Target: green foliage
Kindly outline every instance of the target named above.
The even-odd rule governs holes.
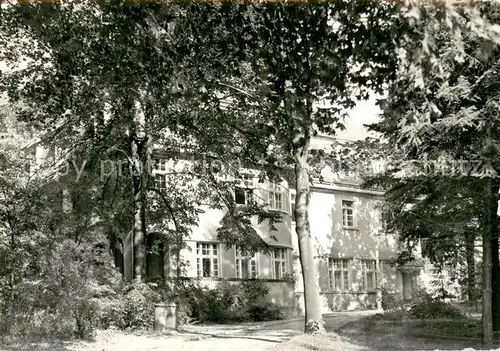
[[[382,292],[382,297],[381,302],[382,308],[385,312],[386,311],[396,308],[399,304],[398,300],[396,296],[385,289],[383,287]]]
[[[419,290],[414,295],[410,301],[403,301],[399,299],[395,299],[389,294],[383,291],[382,300],[382,305],[385,312],[375,318],[394,320],[409,319],[462,319],[466,317],[465,314],[456,307],[450,304],[445,302],[440,298],[434,298],[423,290]]]
[[[123,313],[120,319],[122,329],[152,329],[154,321],[154,304],[156,303],[163,302],[159,294],[147,284],[143,283],[135,283],[126,288],[122,296],[123,302]]]
[[[168,290],[165,286],[152,283],[130,283],[123,284],[115,294],[96,299],[98,313],[95,319],[95,324],[102,329],[106,329],[113,327],[123,330],[152,330],[154,323],[154,318],[155,304],[165,302],[168,298]]]
[[[254,303],[266,296],[269,292],[269,288],[265,281],[260,279],[254,279],[252,280],[247,280],[241,283],[242,296],[243,300],[242,299],[241,304],[246,305],[244,304]]]
[[[24,280],[16,285],[16,294],[10,299],[5,295],[1,297],[4,303],[2,331],[12,337],[43,338],[66,338],[70,337],[87,338],[91,337],[96,326],[96,319],[99,313],[96,298],[114,295],[119,287],[121,279],[120,275],[113,267],[109,255],[93,245],[79,245],[70,240],[66,240],[54,246],[54,251],[49,251],[46,255],[37,258],[51,263],[41,267],[41,271],[37,275]]]
[[[253,304],[249,305],[246,309],[246,313],[248,314],[250,320],[255,321],[270,321],[283,319],[283,313],[279,307],[271,303],[260,303],[258,304]]]
[[[275,305],[264,302],[265,296],[268,294],[269,290],[264,280],[250,280],[240,283],[232,284],[226,281],[221,281],[212,289],[201,286],[200,282],[194,281],[187,281],[180,287],[176,300],[180,311],[182,311],[182,318],[186,321],[209,322],[224,323],[231,322],[275,320],[282,318],[282,313]]]

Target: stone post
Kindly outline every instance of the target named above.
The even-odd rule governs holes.
[[[156,332],[163,332],[168,329],[177,330],[177,322],[176,303],[159,303],[155,305],[155,317],[154,328]]]

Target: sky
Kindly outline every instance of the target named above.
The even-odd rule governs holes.
[[[362,124],[368,124],[376,122],[378,118],[377,116],[380,110],[376,104],[376,96],[372,96],[369,100],[358,102],[357,106],[349,112],[349,117],[345,121],[346,130],[337,132],[337,139],[345,139],[352,140],[363,139],[370,135],[367,130]]]

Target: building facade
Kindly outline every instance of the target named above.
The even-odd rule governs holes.
[[[381,191],[361,188],[357,175],[339,173],[326,165],[321,180],[315,181],[312,187],[309,214],[311,235],[315,249],[315,259],[322,302],[323,312],[346,310],[380,308],[382,289],[399,298],[409,298],[416,287],[420,267],[397,268],[388,263],[399,253],[397,239],[384,233],[380,212],[377,206],[384,197]],[[272,232],[269,223],[254,221],[253,225],[259,236],[271,249],[269,254],[257,253],[250,257],[236,247],[229,247],[218,240],[217,230],[225,213],[225,209],[215,209],[206,206],[189,238],[185,240],[186,246],[181,252],[183,267],[182,274],[185,278],[198,279],[204,284],[211,286],[222,279],[234,284],[249,279],[265,279],[270,289],[269,302],[279,305],[285,315],[304,315],[304,291],[300,263],[300,256],[294,222],[295,190],[286,182],[259,181],[257,173],[248,170],[234,187],[234,199],[237,204],[246,205],[252,199],[258,202],[268,204],[269,208],[281,213],[283,222],[275,224],[276,230]],[[147,277],[168,279],[176,276],[175,258],[163,247],[155,253],[148,250]],[[123,233],[114,250],[116,263],[127,281],[133,278],[133,255],[132,232]],[[162,188],[163,175],[170,171],[168,163],[159,162],[153,172],[157,187]],[[147,242],[148,249],[155,245],[155,234],[149,232]],[[41,152],[36,142],[33,147],[37,155]],[[327,145],[331,140],[325,137],[321,142]]]
[[[385,233],[378,205],[383,198],[383,191],[361,188],[359,179],[353,174],[339,174],[326,165],[321,182],[317,181],[311,189],[311,197],[309,213],[310,227],[315,249],[315,260],[323,305],[323,312],[346,310],[380,308],[382,289],[398,298],[409,298],[417,283],[418,269],[397,269],[389,263],[398,253],[398,244],[396,238]],[[275,183],[268,180],[259,183],[257,174],[248,171],[234,187],[234,199],[237,204],[246,205],[251,199],[269,204],[269,208],[281,212],[283,221],[276,225],[276,231],[271,231],[268,223],[252,223],[258,234],[271,248],[271,254],[258,253],[251,257],[245,255],[236,247],[229,247],[218,241],[217,231],[226,210],[206,207],[181,253],[184,265],[183,276],[198,280],[207,285],[212,285],[219,280],[234,282],[255,278],[265,279],[270,288],[269,301],[280,306],[286,315],[300,315],[304,313],[303,284],[300,266],[300,257],[294,221],[295,190],[285,182]],[[166,278],[175,277],[172,261],[164,252],[163,257],[156,259],[156,269],[152,276]],[[131,232],[123,237],[125,278],[132,279],[132,257]],[[168,167],[159,165],[154,172],[161,187],[162,172],[168,172]]]
[[[407,292],[405,297],[409,297],[416,277],[413,273],[407,274],[389,264],[398,253],[398,244],[396,238],[385,233],[378,205],[382,199],[383,193],[379,191],[362,189],[357,181],[340,176],[331,174],[328,180],[315,184],[312,188],[309,215],[312,237],[314,241],[316,267],[324,312],[347,310],[380,308],[382,289],[402,299],[405,285]],[[294,250],[294,263],[297,279],[295,287],[297,298],[297,311],[303,314],[303,284],[300,272],[300,257],[296,235],[292,235]],[[294,231],[294,221],[292,227]]]

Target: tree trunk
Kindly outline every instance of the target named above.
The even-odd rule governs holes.
[[[305,145],[294,148],[296,184],[296,207],[295,211],[296,221],[296,232],[298,236],[298,244],[303,277],[304,291],[305,315],[305,333],[311,334],[325,332],[324,325],[322,316],[319,283],[316,274],[313,245],[310,230],[308,215],[310,196],[310,186],[309,173],[307,161],[309,141],[306,137]]]
[[[9,298],[9,304],[11,307],[13,303],[15,298],[15,268],[17,267],[15,258],[11,262],[11,268],[9,284],[10,291]],[[11,252],[15,252],[16,250],[14,229],[13,231],[11,225],[11,238],[10,236],[11,242]]]
[[[485,198],[484,217],[482,237],[483,263],[483,278],[482,318],[483,347],[491,348],[493,339],[492,318],[492,288],[491,284],[492,280],[492,257],[491,242],[492,222],[491,209],[493,201],[492,194],[492,181],[490,177],[486,181]]]
[[[134,282],[146,281],[147,278],[146,273],[147,258],[146,251],[147,235],[146,214],[146,196],[148,183],[150,159],[151,158],[152,146],[146,133],[144,117],[136,106],[131,131],[132,171],[132,176],[134,187],[134,205],[135,209],[134,214],[133,247],[133,266]]]
[[[141,148],[136,139],[132,143],[132,158],[134,165],[133,175],[134,189],[134,219],[133,242],[133,256],[134,278],[135,282],[144,281],[146,276],[146,232],[145,209],[145,191],[143,181],[140,158],[140,154]]]
[[[500,273],[499,260],[499,246],[497,230],[493,230],[492,233],[493,238],[491,239],[492,273],[492,316],[493,320],[492,323],[493,331],[500,331],[500,301],[499,284],[498,277]],[[495,226],[492,227],[495,228]]]
[[[500,272],[498,232],[498,218],[497,214],[498,208],[498,203],[492,199],[490,208],[491,218],[491,241],[492,275],[492,320],[493,331],[500,331],[500,284],[499,280]],[[497,178],[492,180],[491,192],[492,196],[497,196],[500,187]]]
[[[472,304],[476,300],[475,291],[475,266],[474,253],[475,249],[474,245],[475,241],[475,237],[474,232],[470,231],[465,233],[465,242],[466,250],[465,257],[466,255],[467,273],[467,295],[468,301]]]

